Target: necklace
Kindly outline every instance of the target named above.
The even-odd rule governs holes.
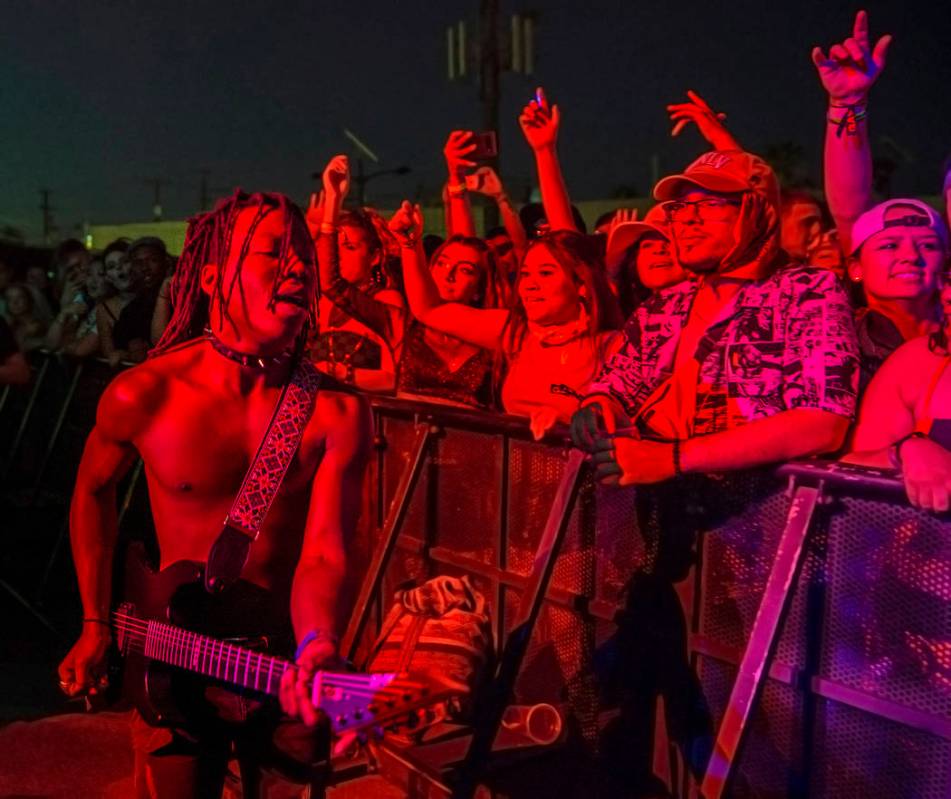
[[[217,352],[232,361],[249,368],[265,369],[283,364],[289,361],[293,354],[293,348],[288,349],[276,356],[249,354],[238,351],[225,344],[213,334],[210,328],[206,328],[204,332],[206,338]]]

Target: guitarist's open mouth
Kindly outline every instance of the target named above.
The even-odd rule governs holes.
[[[274,298],[275,302],[283,302],[291,304],[306,310],[309,308],[305,298],[299,295],[285,294],[277,294]]]

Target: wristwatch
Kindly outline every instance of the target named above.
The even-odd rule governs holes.
[[[929,438],[926,434],[920,431],[915,431],[904,436],[890,446],[887,451],[888,459],[893,469],[899,472],[903,471],[903,462],[901,456],[901,448],[909,439],[916,438]]]

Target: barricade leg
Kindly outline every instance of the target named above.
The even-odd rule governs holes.
[[[784,530],[780,539],[775,558],[727,706],[701,787],[701,795],[707,799],[719,799],[725,792],[769,670],[772,659],[795,588],[796,580],[806,556],[806,543],[815,509],[820,499],[821,487],[796,486],[792,496]]]

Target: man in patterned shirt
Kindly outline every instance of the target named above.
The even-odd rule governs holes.
[[[779,191],[774,173],[759,157],[738,150],[707,152],[680,174],[662,179],[654,192],[669,220],[678,260],[695,277],[657,293],[641,306],[627,324],[625,346],[608,363],[571,423],[575,444],[593,453],[600,478],[623,485],[659,482],[684,472],[713,473],[747,468],[836,450],[842,444],[855,408],[859,356],[847,297],[832,272],[783,262],[779,241]]]

